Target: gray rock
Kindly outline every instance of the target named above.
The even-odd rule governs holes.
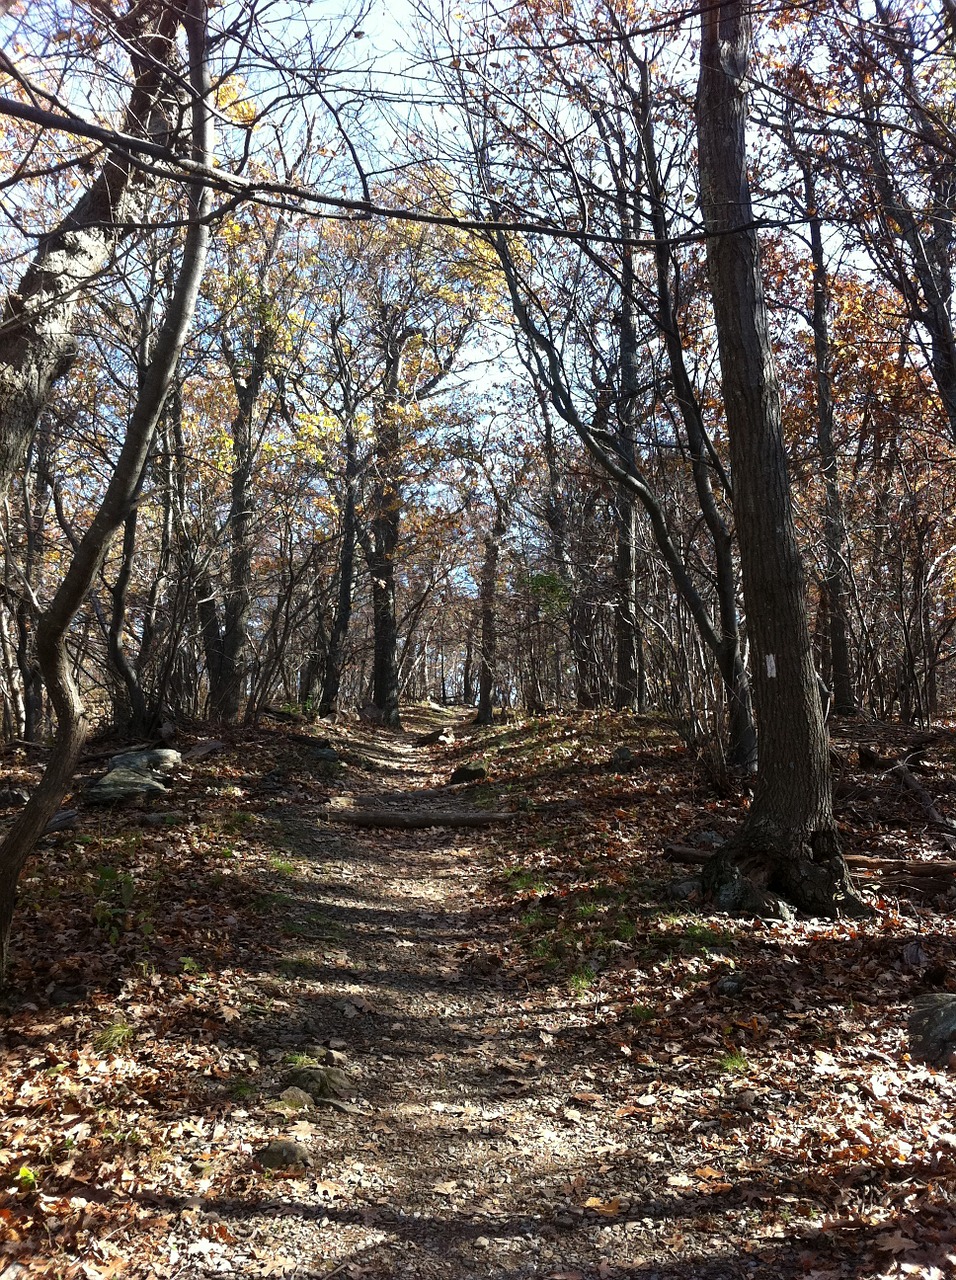
[[[612,754],[610,764],[616,768],[625,768],[632,764],[634,757],[631,749],[623,745],[616,748]]]
[[[340,758],[337,752],[332,747],[320,747],[315,749],[311,753],[311,757],[315,762],[334,763],[340,762]]]
[[[741,915],[792,922],[796,919],[796,913],[790,905],[776,895],[764,890],[742,874],[736,865],[723,863],[718,869],[720,873],[714,880],[710,874],[717,863],[707,863],[702,884],[705,894],[709,894],[715,909],[734,915]]]
[[[151,774],[170,772],[181,764],[182,758],[179,752],[171,748],[158,748],[146,750],[122,753],[112,757],[109,762],[111,772],[120,768]]]
[[[280,1138],[272,1141],[255,1153],[255,1159],[264,1168],[277,1170],[307,1166],[310,1162],[310,1151],[302,1144],[289,1138]]]
[[[344,1068],[348,1067],[348,1058],[346,1054],[337,1048],[327,1047],[323,1044],[313,1044],[307,1046],[305,1051],[315,1064]]]
[[[734,996],[740,994],[746,986],[746,979],[743,975],[736,973],[729,973],[719,978],[714,985],[714,992],[723,996]]]
[[[0,807],[14,807],[19,808],[25,806],[29,800],[30,796],[30,792],[21,787],[7,787],[0,790]]]
[[[79,811],[75,809],[64,809],[57,812],[49,822],[45,829],[45,834],[51,834],[63,830],[69,829],[73,827],[77,824],[79,817]]]
[[[87,788],[86,797],[89,802],[100,804],[123,802],[141,798],[166,794],[167,790],[166,786],[151,774],[127,767],[119,767],[112,770]]]
[[[186,816],[183,811],[167,810],[162,812],[150,813],[143,816],[142,821],[145,826],[164,828],[172,827],[185,820]]]
[[[704,829],[694,832],[689,838],[692,843],[698,845],[716,848],[726,843],[725,838],[716,831]]]
[[[908,1022],[910,1050],[913,1055],[934,1065],[947,1065],[952,1054],[956,1053],[956,995],[946,992],[934,992],[917,996],[912,1002]]]
[[[348,1073],[339,1067],[330,1066],[302,1067],[291,1073],[288,1078],[292,1085],[308,1094],[313,1100],[346,1097],[352,1090],[352,1081]]]
[[[699,877],[688,877],[671,883],[668,887],[668,896],[675,901],[688,901],[701,896],[701,882]]]
[[[311,1107],[314,1100],[311,1094],[304,1089],[294,1086],[290,1086],[282,1091],[279,1096],[280,1100],[292,1109],[298,1110]]]
[[[487,771],[483,766],[473,765],[464,765],[455,769],[451,775],[449,781],[450,785],[456,785],[462,783],[471,783],[484,780],[487,776]]]

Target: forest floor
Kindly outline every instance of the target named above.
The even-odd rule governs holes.
[[[705,913],[676,857],[705,853],[732,830],[747,795],[711,774],[660,721],[600,713],[558,716],[475,729],[462,712],[409,709],[405,732],[269,723],[229,733],[223,747],[183,765],[166,795],[140,809],[90,807],[77,787],[77,825],[47,838],[25,881],[0,1043],[0,1277],[211,1277],[220,1276],[701,1280],[776,1277],[949,1277],[956,1273],[956,1074],[910,1060],[905,1033],[907,1001],[923,989],[956,989],[956,886],[949,852],[891,766],[916,735],[863,722],[834,727],[841,832],[877,913],[866,922],[734,920]],[[947,815],[956,817],[953,736],[941,734],[918,757],[920,783]],[[366,809],[409,815],[510,813],[510,820],[486,827],[374,828],[353,825]],[[7,753],[9,783],[35,779],[37,758]],[[450,786],[453,768],[480,764],[487,778]],[[315,737],[329,734],[341,763],[315,758]],[[419,736],[442,727],[453,740],[422,747]]]

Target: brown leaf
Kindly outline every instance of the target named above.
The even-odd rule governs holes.
[[[917,1248],[917,1243],[912,1239],[904,1235],[900,1230],[893,1232],[886,1232],[877,1237],[874,1242],[879,1249],[895,1253],[902,1253]]]
[[[592,1196],[585,1201],[585,1207],[590,1208],[603,1215],[610,1217],[618,1215],[621,1211],[621,1204],[620,1197],[616,1196],[608,1201],[602,1201],[600,1197]]]

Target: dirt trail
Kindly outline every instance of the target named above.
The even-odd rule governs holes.
[[[394,1277],[553,1276],[611,1277],[640,1271],[647,1238],[669,1206],[645,1195],[646,1164],[625,1140],[605,1090],[620,1070],[597,1060],[587,1035],[588,999],[546,999],[510,982],[499,958],[500,928],[481,902],[488,837],[444,829],[408,832],[321,828],[302,810],[285,821],[309,890],[295,910],[322,934],[284,962],[303,973],[302,1002],[274,1029],[278,1046],[332,1045],[344,1052],[357,1081],[351,1112],[329,1107],[305,1122],[283,1121],[275,1132],[305,1139],[314,1156],[307,1174],[277,1182],[275,1198],[255,1208],[241,1201],[204,1203],[203,1210],[224,1223],[235,1242],[198,1275],[231,1268],[244,1274],[343,1275]],[[405,735],[361,744],[376,769],[360,799],[370,805],[418,806],[435,800],[435,756]],[[733,1269],[698,1266],[693,1274],[730,1276]]]

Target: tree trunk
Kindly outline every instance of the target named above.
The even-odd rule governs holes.
[[[481,725],[491,725],[493,721],[493,696],[497,659],[497,581],[501,541],[505,531],[505,512],[499,502],[492,530],[486,535],[480,583],[480,604],[481,620],[478,710],[475,723]]]
[[[759,767],[753,803],[736,838],[707,868],[706,886],[719,906],[751,912],[772,910],[777,896],[814,915],[859,914],[867,909],[850,884],[833,817],[828,743],[816,684],[802,565],[794,524],[777,384],[774,370],[745,159],[746,91],[751,35],[750,0],[728,0],[705,8],[701,16],[701,58],[697,100],[701,202],[708,237],[707,253],[733,473],[734,506],[754,671],[754,697],[759,733]]]
[[[475,695],[473,673],[474,623],[469,622],[466,633],[461,678],[461,697],[462,705],[470,707],[474,705]]]
[[[371,581],[373,632],[373,660],[371,702],[380,721],[388,727],[400,728],[400,683],[395,565],[400,533],[402,496],[398,475],[400,443],[399,416],[396,411],[401,377],[404,348],[416,332],[408,327],[396,334],[385,329],[384,346],[386,363],[382,399],[376,415],[376,473],[371,502],[370,537],[366,552]]]
[[[111,613],[107,641],[110,661],[125,690],[127,702],[125,729],[134,737],[145,736],[150,729],[147,702],[138,672],[129,659],[125,647],[125,632],[127,616],[127,595],[135,558],[136,536],[138,511],[135,504],[125,520],[122,558],[116,581],[110,591],[111,601]]]
[[[643,712],[646,708],[646,687],[641,650],[642,640],[638,622],[637,599],[637,567],[635,541],[636,512],[633,496],[625,486],[618,486],[616,515],[617,531],[615,586],[616,601],[615,616],[616,663],[615,678],[615,707],[620,710]]]
[[[55,381],[68,371],[75,353],[73,332],[76,310],[85,293],[107,263],[115,243],[135,221],[134,215],[142,182],[136,177],[142,172],[129,155],[112,150],[97,178],[58,227],[41,238],[32,262],[3,306],[0,327],[0,494],[5,495],[12,477],[23,469],[32,434]],[[181,14],[179,5],[160,3],[132,6],[129,18],[117,24],[120,37],[128,44],[135,76],[122,129],[138,137],[154,129]]]
[[[825,489],[824,522],[825,571],[823,589],[826,599],[831,682],[834,712],[839,715],[854,715],[858,712],[852,678],[847,620],[848,583],[845,559],[846,533],[839,484],[838,461],[833,438],[834,415],[831,388],[830,349],[828,312],[829,294],[821,222],[817,209],[813,172],[808,159],[800,158],[809,225],[813,276],[813,308],[812,321],[817,399],[817,440]]]
[[[73,675],[67,644],[68,631],[103,562],[111,539],[129,516],[196,305],[209,242],[210,190],[199,181],[190,187],[190,219],[178,281],[138,394],[116,466],[95,516],[77,545],[62,581],[40,620],[37,635],[37,651],[58,724],[49,763],[36,790],[0,843],[0,974],[6,971],[18,880],[21,872],[71,782],[87,731],[86,715]],[[208,166],[211,130],[210,85],[206,59],[206,13],[204,0],[191,0],[183,16],[188,41],[192,103],[192,157],[200,166]]]
[[[350,421],[345,430],[346,455],[344,504],[343,509],[335,612],[329,637],[323,683],[319,704],[319,715],[326,716],[337,710],[345,652],[345,644],[351,619],[355,569],[356,525],[356,500],[359,470],[354,428]]]
[[[398,522],[397,499],[395,494],[394,510],[387,505],[372,523],[372,555],[368,564],[372,579],[373,661],[371,699],[384,725],[400,729],[398,645],[395,574],[395,553],[398,542]]]

